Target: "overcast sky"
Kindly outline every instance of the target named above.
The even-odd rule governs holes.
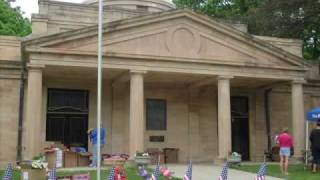
[[[11,5],[16,6],[20,6],[23,12],[25,12],[24,16],[30,18],[32,13],[38,13],[38,0],[16,0],[16,2]],[[85,0],[55,0],[57,1],[72,2],[76,3],[80,3],[84,1]],[[170,1],[172,0],[168,0],[166,1]]]

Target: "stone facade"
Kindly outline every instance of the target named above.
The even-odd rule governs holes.
[[[137,151],[142,151],[151,148],[179,148],[179,162],[185,162],[190,158],[198,162],[204,162],[225,159],[232,148],[232,136],[231,129],[233,122],[231,97],[246,97],[248,101],[248,151],[250,160],[261,160],[267,147],[266,110],[270,110],[270,135],[275,134],[282,127],[289,127],[295,138],[295,148],[304,149],[304,111],[320,105],[318,66],[312,66],[301,58],[301,41],[277,38],[253,36],[247,33],[245,25],[222,23],[187,10],[172,10],[174,6],[166,2],[150,0],[105,1],[103,85],[102,116],[103,125],[106,129],[106,144],[102,153],[126,153],[132,155]],[[38,14],[32,16],[33,35],[21,39],[14,37],[0,36],[0,138],[1,142],[0,167],[9,161],[15,161],[17,153],[20,94],[21,85],[24,81],[24,93],[22,155],[25,160],[41,152],[47,143],[46,134],[48,90],[53,88],[87,90],[89,94],[88,127],[94,127],[96,120],[96,91],[97,1],[87,1],[82,4],[65,3],[48,0],[40,0],[39,4],[40,10]],[[167,104],[167,129],[162,131],[147,130],[145,123],[146,99],[164,99]],[[149,142],[149,136],[164,136],[164,142]],[[301,156],[298,150],[296,156]]]
[[[0,167],[1,167],[9,160],[15,160],[17,154],[18,132],[19,103],[20,95],[21,73],[22,61],[21,63],[20,47],[21,41],[19,38],[7,36],[0,36],[0,101],[0,152]]]

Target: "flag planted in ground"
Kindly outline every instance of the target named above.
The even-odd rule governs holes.
[[[56,180],[57,179],[56,172],[56,168],[52,168],[54,169],[49,170],[48,175],[48,180]]]
[[[10,162],[7,166],[3,176],[2,180],[12,180],[13,172],[13,168]]]
[[[184,174],[183,180],[192,180],[192,161],[190,161],[185,175]]]
[[[108,180],[114,180],[115,171],[115,167],[113,166],[111,170],[109,175]]]
[[[266,165],[265,163],[262,163],[257,174],[257,175],[254,180],[265,180]]]
[[[138,167],[139,175],[140,176],[144,179],[147,180],[148,178],[148,173],[146,169],[145,170],[144,166],[140,166]]]
[[[225,163],[222,170],[220,175],[218,179],[219,180],[227,180],[228,178],[227,179],[228,169],[228,165],[229,164]]]
[[[160,168],[160,164],[159,161],[158,161],[156,166],[151,176],[150,180],[158,180]]]

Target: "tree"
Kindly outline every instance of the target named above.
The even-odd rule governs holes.
[[[241,17],[248,12],[249,9],[257,7],[265,0],[173,0],[174,4],[175,3],[178,8],[189,8],[195,11],[197,11],[213,17],[230,19],[239,18]]]
[[[10,5],[10,3],[16,1],[14,0],[0,0],[0,35],[8,35],[21,36],[25,36],[31,33],[31,25],[30,21],[22,16],[22,13],[19,7],[13,8]]]
[[[303,54],[306,59],[318,59],[320,55],[320,1],[316,0],[269,0],[268,2],[259,7],[255,9],[251,9],[251,12],[248,14],[247,19],[249,31],[254,34],[271,36],[287,38],[299,38],[304,41],[303,50]]]
[[[248,24],[248,29],[251,34],[269,36],[288,38],[298,38],[302,39],[304,43],[303,48],[303,54],[306,59],[319,59],[320,55],[320,0],[174,0],[174,2],[178,8],[190,8],[213,17],[240,21]]]

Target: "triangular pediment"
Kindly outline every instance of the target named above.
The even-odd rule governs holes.
[[[154,57],[182,58],[195,60],[203,60],[215,62],[232,63],[248,65],[253,65],[285,67],[299,67],[303,68],[304,64],[301,58],[284,51],[271,45],[266,42],[256,39],[248,34],[239,31],[221,22],[215,21],[189,11],[185,11],[168,12],[158,15],[152,15],[130,19],[112,23],[105,24],[105,30],[103,42],[103,49],[105,53],[109,53],[140,55]],[[47,37],[42,40],[34,40],[35,43],[29,42],[29,46],[36,46],[49,49],[60,49],[85,52],[97,52],[97,26],[86,29],[78,30],[74,32],[67,32],[56,36],[51,39]]]

